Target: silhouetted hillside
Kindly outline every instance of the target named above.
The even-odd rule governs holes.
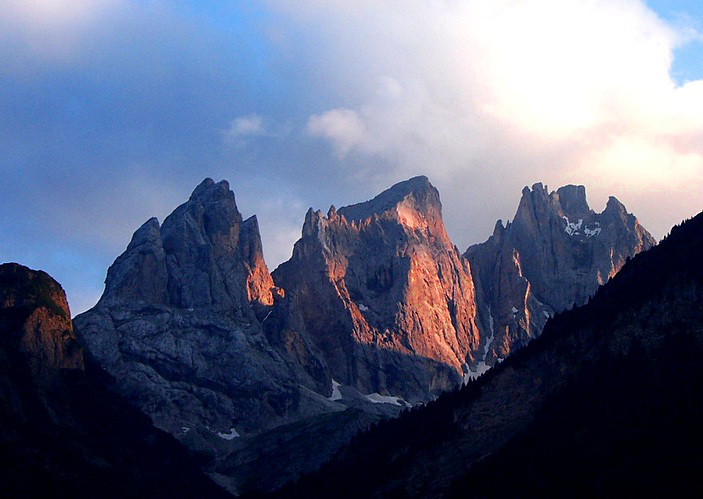
[[[227,495],[199,471],[197,465],[184,448],[168,435],[152,426],[151,421],[108,388],[112,381],[89,357],[85,357],[74,335],[63,289],[47,274],[15,264],[0,265],[0,497],[219,497]]]

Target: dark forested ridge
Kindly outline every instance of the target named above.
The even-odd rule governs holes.
[[[384,422],[360,436],[318,472],[281,491],[282,496],[312,497],[346,492],[349,496],[439,495],[479,497],[550,495],[652,494],[687,495],[702,492],[703,436],[703,283],[703,213],[679,226],[656,247],[635,257],[584,306],[562,314],[549,321],[542,336],[479,379],[459,391],[446,394],[424,407],[415,409],[394,421]]]
[[[0,497],[219,497],[228,495],[203,474],[185,449],[169,435],[153,427],[149,419],[109,389],[113,381],[88,355],[84,356],[73,332],[65,296],[60,286],[47,274],[15,264],[0,265]]]

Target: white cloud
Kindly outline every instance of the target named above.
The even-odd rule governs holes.
[[[62,62],[74,60],[80,50],[87,48],[83,44],[86,31],[91,31],[114,18],[129,6],[125,0],[5,0],[0,11],[0,38],[12,48],[12,53],[17,57],[28,55],[43,61]],[[17,70],[22,68],[11,68]]]
[[[319,115],[312,115],[309,120],[307,125],[307,129],[310,134],[326,138],[332,141],[335,145],[339,156],[343,157],[351,150],[358,147],[363,147],[367,141],[365,127],[363,121],[355,111],[347,109],[342,108],[331,110]]]
[[[682,217],[645,204],[640,193],[694,185],[703,193],[703,80],[677,87],[669,73],[675,48],[695,38],[690,28],[669,26],[638,0],[554,0],[474,2],[408,0],[401,6],[391,2],[339,1],[273,2],[285,18],[299,46],[324,47],[307,62],[313,72],[331,76],[319,83],[334,104],[326,111],[311,113],[307,131],[330,141],[341,160],[356,152],[391,166],[386,177],[395,180],[414,173],[428,173],[446,199],[463,204],[445,211],[460,244],[465,233],[477,240],[476,219],[484,220],[480,232],[487,233],[493,218],[487,212],[486,201],[503,205],[503,199],[512,199],[502,217],[511,216],[522,186],[540,180],[554,186],[571,182],[586,183],[593,200],[616,194],[659,236]],[[688,216],[700,208],[698,193],[688,199]],[[492,200],[486,200],[486,189],[491,190]]]
[[[36,30],[45,29],[61,26],[74,26],[90,21],[98,14],[106,9],[120,4],[120,0],[4,0],[3,5],[3,17],[12,19]]]
[[[264,118],[256,113],[239,117],[231,121],[230,125],[223,133],[225,142],[229,144],[241,144],[246,138],[267,135],[268,133],[264,124]]]

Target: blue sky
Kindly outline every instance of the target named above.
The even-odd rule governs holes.
[[[542,181],[554,189],[566,183],[585,183],[592,208],[602,210],[608,195],[615,195],[659,238],[674,224],[702,209],[703,130],[703,8],[697,2],[556,0],[484,2],[427,1],[386,2],[331,0],[216,2],[133,0],[8,0],[0,15],[0,211],[0,261],[16,261],[48,271],[65,286],[74,313],[90,307],[100,295],[107,267],[125,248],[134,230],[152,215],[163,219],[205,176],[229,179],[242,214],[259,216],[267,262],[272,269],[289,256],[309,205],[322,210],[367,199],[393,183],[423,173],[440,189],[449,233],[460,249],[488,237],[497,218],[512,218],[522,186]]]
[[[647,0],[646,4],[656,12],[663,19],[675,26],[679,26],[686,30],[691,29],[699,33],[703,32],[703,3],[692,0],[679,1],[665,0]],[[677,83],[682,84],[689,81],[703,78],[703,40],[694,38],[674,50],[674,58],[671,71],[672,76]]]

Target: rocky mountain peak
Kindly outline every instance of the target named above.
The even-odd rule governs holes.
[[[331,205],[328,211],[327,216],[328,219],[332,220],[336,219],[337,215],[336,209],[334,205]]]
[[[0,264],[0,330],[3,334],[0,340],[3,346],[0,350],[19,352],[24,356],[33,374],[38,381],[50,379],[61,369],[83,369],[83,354],[74,333],[68,305],[65,294],[61,286],[46,273],[32,270],[16,263]]]
[[[152,217],[136,231],[126,251],[118,257],[108,271],[105,291],[98,305],[75,319],[77,332],[104,369],[120,380],[120,391],[147,413],[158,427],[165,429],[190,447],[219,455],[230,451],[238,435],[249,435],[331,409],[342,409],[326,398],[332,389],[328,371],[308,341],[298,315],[281,289],[275,289],[264,259],[257,216],[243,219],[227,182],[204,179],[187,201],[179,206],[160,224]]]
[[[519,206],[525,206],[548,203],[549,195],[547,187],[540,183],[534,183],[531,188],[526,185],[522,190],[522,194]]]
[[[182,308],[214,307],[242,316],[250,315],[250,305],[256,303],[267,305],[274,303],[271,291],[273,283],[263,258],[263,253],[258,224],[255,215],[244,221],[236,206],[234,194],[225,180],[216,183],[208,177],[195,189],[187,202],[179,206],[166,218],[161,226],[155,218],[151,218],[136,231],[127,249],[109,269],[104,294],[100,303],[113,303],[139,301]]]
[[[606,207],[603,213],[604,216],[613,217],[623,220],[623,221],[627,219],[628,213],[625,206],[614,196],[610,196],[607,202]]]
[[[343,216],[349,221],[359,222],[373,218],[373,216],[394,218],[411,225],[416,225],[418,220],[424,218],[433,220],[441,217],[441,204],[438,191],[425,176],[419,176],[396,184],[368,201],[340,208],[337,213]]]
[[[581,304],[621,268],[627,258],[654,245],[655,241],[618,200],[611,196],[604,212],[596,213],[587,205],[585,186],[566,185],[550,193],[540,182],[531,188],[525,187],[513,222],[503,229],[501,224],[497,225],[493,235],[484,243],[470,247],[465,254],[470,261],[478,293],[486,303],[479,306],[479,310],[489,317],[481,323],[495,335],[487,358],[503,357],[513,349],[540,334],[547,318],[576,304]]]
[[[133,235],[127,249],[133,250],[141,246],[152,244],[161,239],[160,232],[160,225],[158,220],[156,217],[152,217],[139,228]]]
[[[535,183],[531,189],[527,186],[523,189],[521,199],[515,217],[515,223],[527,225],[530,230],[553,215],[570,218],[589,216],[593,212],[587,204],[585,187],[581,185],[568,185],[561,187],[555,191],[549,192],[548,187],[540,183]]]
[[[564,212],[572,214],[581,214],[591,212],[586,199],[586,195],[585,186],[581,185],[567,185],[559,188],[556,192],[559,203]]]
[[[216,201],[228,198],[234,199],[234,195],[230,189],[229,183],[225,180],[215,183],[213,179],[209,178],[205,178],[193,191],[189,199],[190,201],[203,202]]]
[[[442,220],[439,194],[426,177],[417,177],[395,185],[369,201],[329,211],[326,217],[319,211],[307,210],[301,238],[295,245],[292,258],[274,271],[274,280],[300,308],[308,331],[324,355],[337,381],[353,385],[362,392],[388,393],[416,400],[422,400],[459,382],[464,365],[473,363],[473,355],[479,343],[470,270],[449,240]],[[413,371],[412,378],[402,374]]]

